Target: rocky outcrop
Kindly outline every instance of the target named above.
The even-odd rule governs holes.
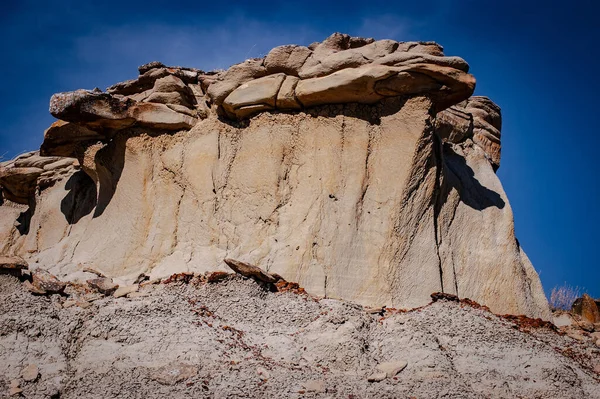
[[[65,279],[84,281],[93,277],[84,270],[97,269],[122,286],[133,284],[142,272],[153,279],[179,272],[225,271],[224,258],[233,258],[302,285],[312,294],[355,301],[370,306],[416,307],[428,302],[431,292],[443,292],[477,300],[499,313],[514,313],[551,318],[537,274],[516,240],[511,209],[495,172],[500,162],[500,108],[486,97],[472,97],[475,81],[462,58],[444,56],[441,46],[430,42],[378,41],[337,34],[309,46],[284,46],[273,49],[265,58],[247,60],[224,71],[209,72],[154,63],[141,66],[139,78],[115,85],[105,91],[80,91],[56,94],[51,101],[51,114],[61,119],[46,130],[40,158],[76,159],[75,166],[50,188],[39,185],[41,167],[31,164],[28,171],[13,171],[0,179],[6,202],[0,212],[13,221],[28,211],[28,230],[14,227],[14,222],[0,224],[4,252],[17,254]]]

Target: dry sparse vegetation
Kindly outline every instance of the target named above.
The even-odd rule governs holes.
[[[577,298],[581,297],[581,289],[578,287],[573,287],[569,285],[565,282],[562,286],[556,286],[552,289],[550,297],[550,305],[553,310],[570,310],[573,303]]]

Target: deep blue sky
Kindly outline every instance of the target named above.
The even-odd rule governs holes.
[[[38,148],[45,128],[53,121],[47,110],[49,97],[55,92],[107,86],[137,76],[137,66],[153,60],[203,69],[225,68],[247,58],[265,55],[272,47],[283,44],[306,44],[321,40],[336,31],[379,39],[414,40],[434,40],[443,45],[447,55],[458,55],[466,59],[478,81],[476,94],[491,96],[503,109],[502,164],[499,173],[515,214],[517,237],[540,274],[546,291],[563,282],[585,288],[594,296],[600,297],[600,233],[599,169],[596,160],[600,142],[596,113],[599,105],[600,81],[597,72],[600,55],[600,6],[597,1],[475,1],[463,0],[326,2],[322,1],[251,2],[219,1],[94,1],[86,5],[84,1],[50,1],[4,0],[0,16],[1,62],[0,155],[7,159],[21,152]]]

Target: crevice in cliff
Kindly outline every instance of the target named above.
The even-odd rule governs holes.
[[[441,292],[445,292],[444,287],[444,274],[440,252],[440,247],[442,243],[442,235],[439,226],[439,220],[441,209],[445,200],[442,195],[443,163],[442,143],[435,131],[432,136],[433,144],[434,167],[436,168],[435,187],[433,203],[433,222],[435,239],[436,257],[437,255],[439,274],[440,280]],[[434,120],[433,126],[435,126],[435,118]]]
[[[364,202],[367,192],[369,188],[370,181],[369,170],[369,163],[371,159],[371,155],[373,150],[374,134],[374,126],[370,124],[368,134],[368,140],[364,165],[365,166],[362,183],[361,184],[361,194],[357,202],[356,207],[356,227],[358,230],[360,221],[362,218]]]

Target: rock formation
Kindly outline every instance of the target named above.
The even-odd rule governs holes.
[[[498,312],[550,318],[549,309],[537,274],[515,238],[512,212],[495,172],[500,162],[500,108],[486,97],[472,97],[475,81],[464,59],[446,56],[436,43],[364,39],[336,33],[319,44],[275,47],[265,58],[247,60],[224,71],[208,72],[153,62],[140,67],[138,78],[100,90],[54,94],[49,110],[58,120],[45,133],[39,154],[27,154],[1,166],[0,179],[4,204],[0,207],[0,254],[23,256],[32,266],[46,269],[63,279],[84,281],[96,277],[84,270],[95,269],[121,285],[132,284],[142,272],[153,279],[184,271],[228,270],[222,259],[235,258],[299,283],[314,295],[351,300],[369,306],[415,307],[428,303],[431,292],[444,292],[475,300]]]

